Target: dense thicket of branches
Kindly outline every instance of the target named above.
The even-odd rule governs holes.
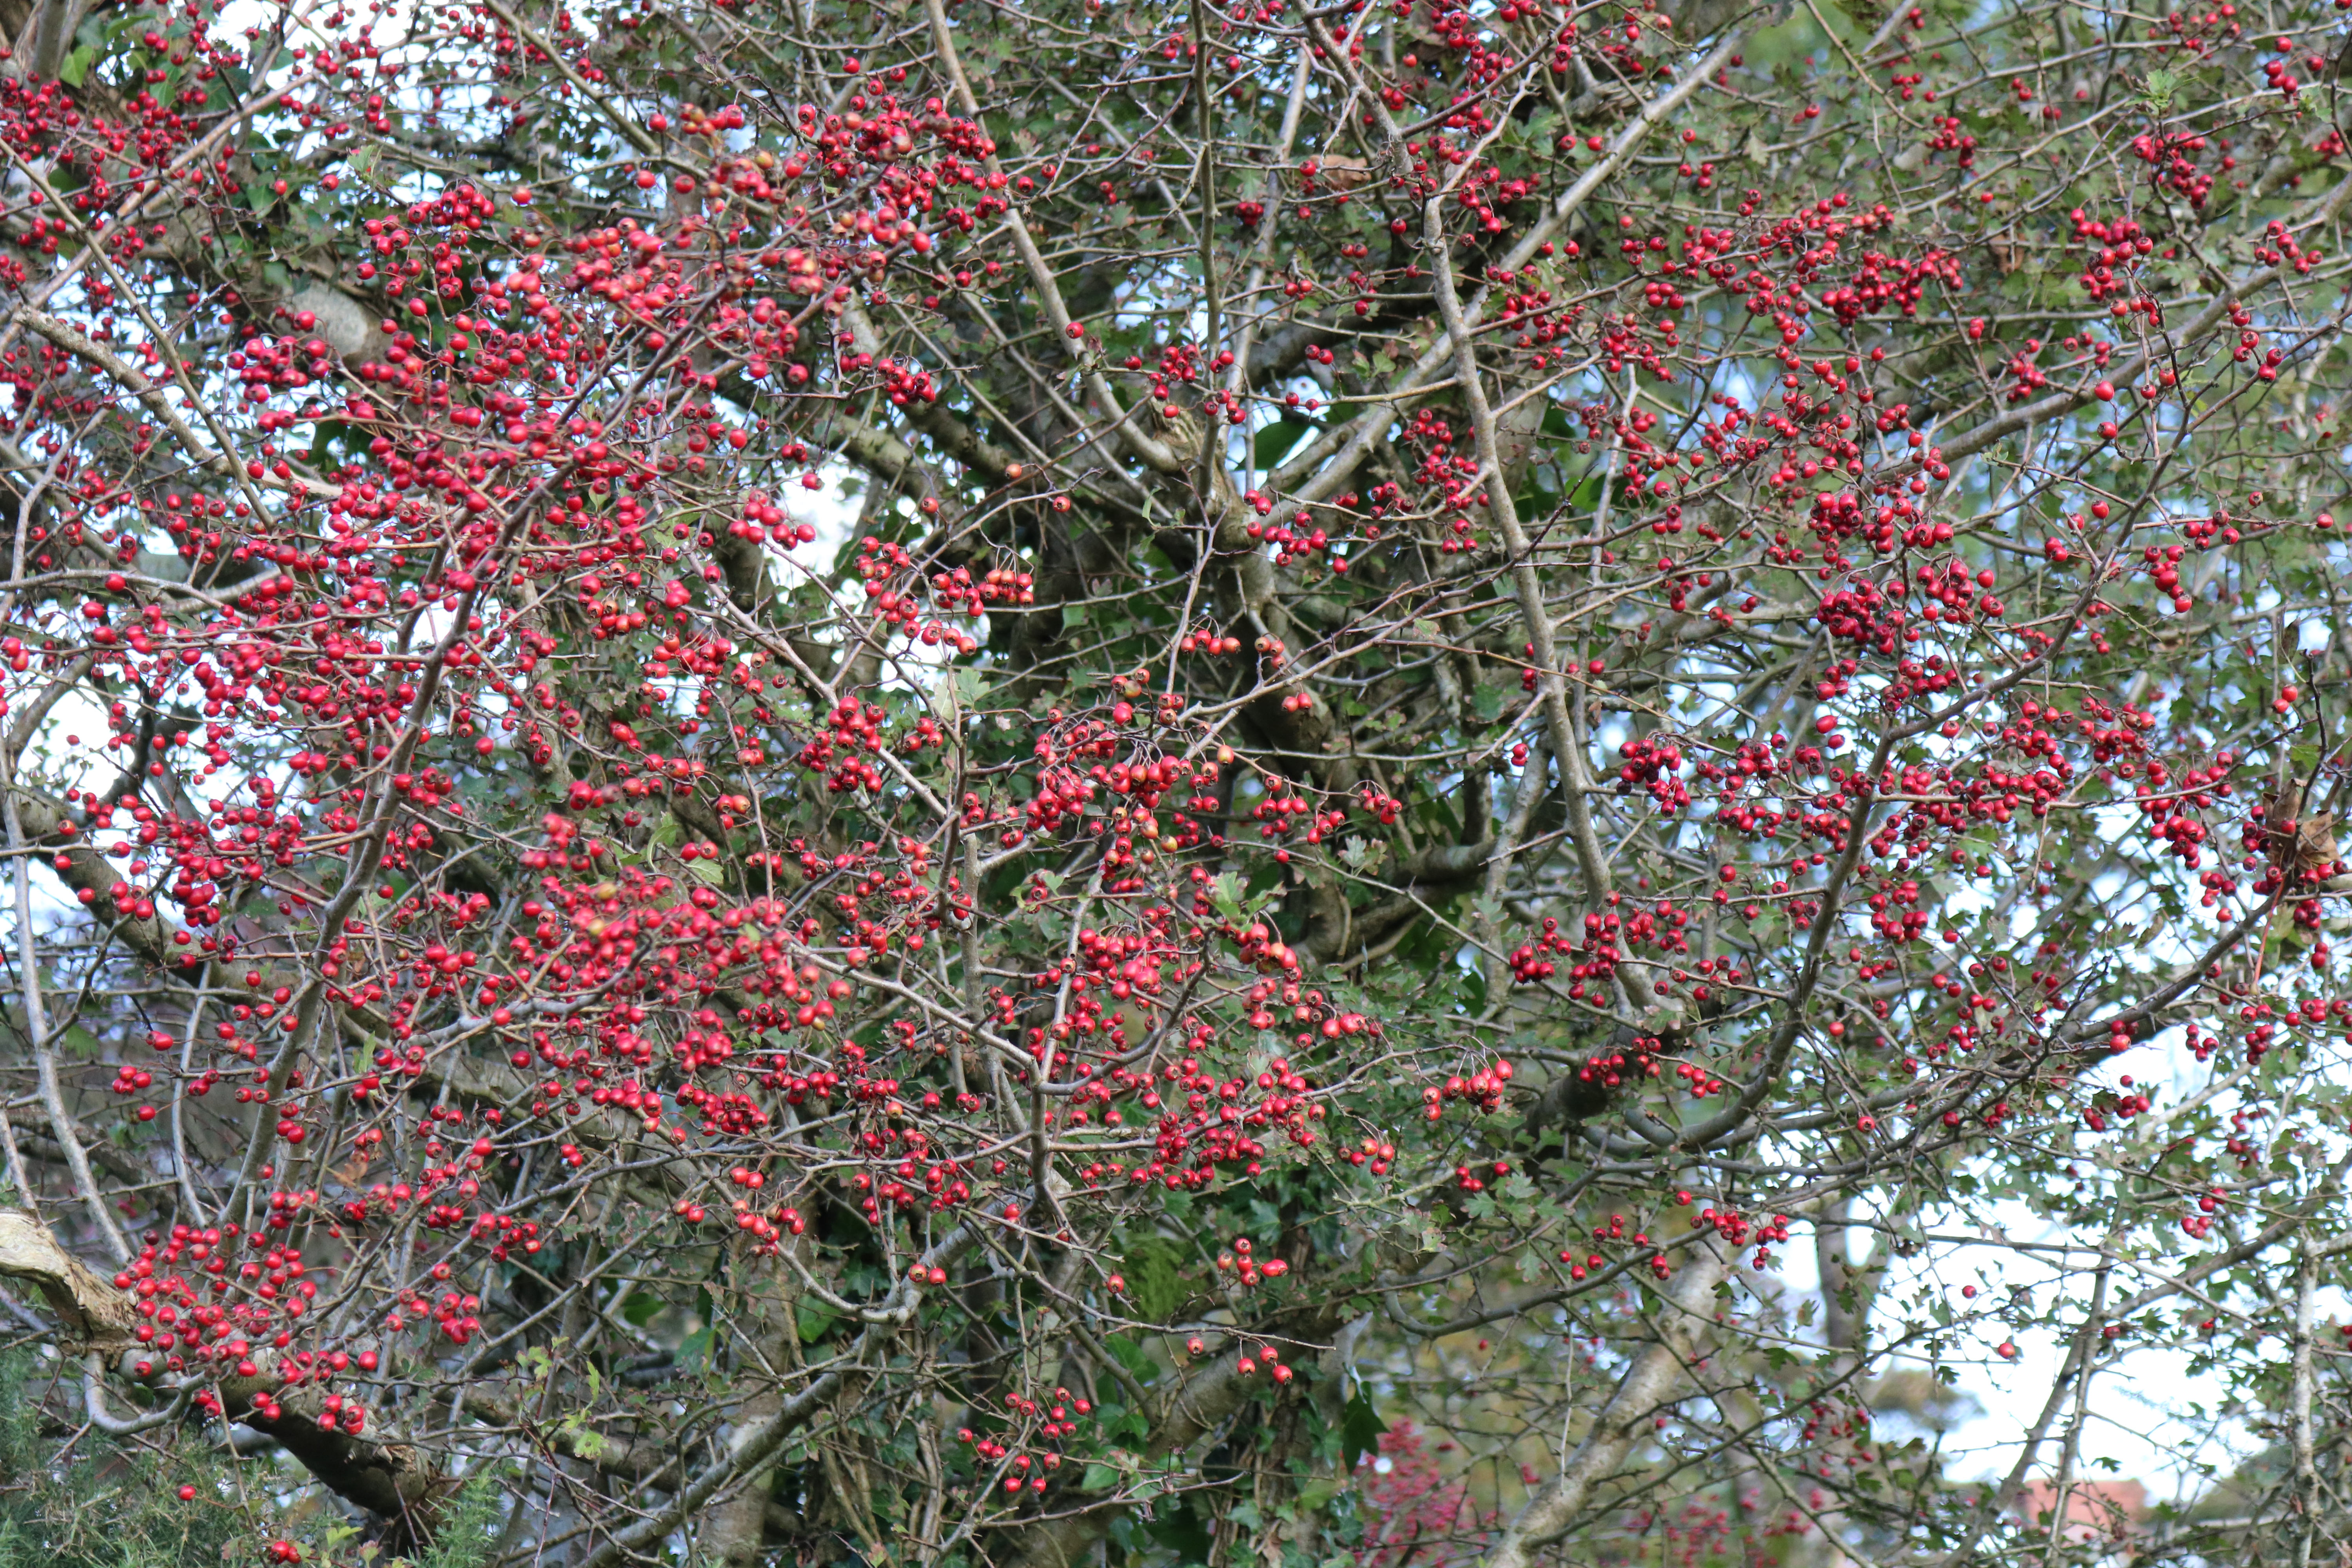
[[[94,1531],[278,1561],[1161,1565],[2076,1561],[2099,1385],[2161,1365],[2140,1395],[2268,1447],[2209,1507],[2141,1527],[2148,1555],[2333,1557],[2346,1549],[2340,1453],[2346,1001],[2331,950],[2347,686],[2336,621],[2346,446],[2344,0],[2136,11],[2111,5],[1564,0],[731,0],[242,5],[0,0],[6,576],[0,773],[13,1001],[0,1050],[0,1268],[11,1322],[6,1550],[87,1557]],[[1966,1366],[2002,1368],[2030,1438],[1989,1460],[1937,1436]]]

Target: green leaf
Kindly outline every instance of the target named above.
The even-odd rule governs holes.
[[[562,1429],[569,1437],[572,1449],[577,1457],[592,1462],[608,1447],[608,1440],[602,1432],[584,1424],[576,1411],[562,1424]]]
[[[814,1343],[823,1339],[839,1320],[839,1314],[827,1305],[815,1298],[803,1296],[797,1303],[795,1309],[795,1330],[801,1343]]]
[[[1227,921],[1238,923],[1244,912],[1242,886],[1234,871],[1220,871],[1208,886],[1209,897],[1213,906]]]
[[[1358,1458],[1378,1454],[1378,1438],[1389,1430],[1360,1387],[1345,1405],[1340,1425],[1342,1461],[1351,1472]]]
[[[1104,1337],[1105,1347],[1140,1383],[1150,1384],[1159,1376],[1159,1367],[1139,1343],[1129,1336],[1114,1334]]]
[[[1275,468],[1320,427],[1306,419],[1286,416],[1262,427],[1255,433],[1253,442],[1253,462],[1260,469]]]
[[[342,444],[350,439],[351,432],[348,424],[336,420],[320,420],[314,428],[311,447],[306,460],[314,465],[329,466],[340,464],[342,455],[340,449]]]
[[[58,73],[58,79],[77,89],[82,85],[90,67],[97,59],[98,50],[95,45],[84,45],[74,49],[59,68]]]
[[[1213,1544],[1209,1531],[1193,1506],[1192,1500],[1188,1494],[1174,1505],[1160,1511],[1147,1527],[1150,1535],[1163,1547],[1176,1553],[1181,1563],[1196,1563],[1206,1562]]]

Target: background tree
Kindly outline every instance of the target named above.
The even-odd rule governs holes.
[[[13,1321],[0,1552],[489,1562],[1076,1565],[2068,1561],[2113,1552],[2085,1436],[2116,1379],[2264,1449],[2200,1508],[2131,1528],[2146,1555],[2340,1554],[2347,1001],[2333,957],[2347,673],[2336,633],[2346,449],[2344,0],[2151,12],[2063,3],[1643,7],[1570,0],[1034,0],[135,4],[2,0],[6,533],[0,761],[14,999],[0,1052],[0,1268]],[[2028,1432],[1994,1475],[1945,1448],[1963,1367],[2005,1365]]]

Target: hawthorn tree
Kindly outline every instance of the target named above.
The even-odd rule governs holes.
[[[0,0],[6,570],[0,752],[12,1002],[0,1047],[0,1261],[10,1327],[0,1550],[337,1562],[1159,1565],[2091,1560],[2114,1550],[2089,1492],[2102,1392],[2153,1365],[2269,1452],[2211,1509],[2141,1525],[2137,1550],[2182,1557],[2340,1554],[2345,1132],[2351,1011],[2332,961],[2348,671],[2336,638],[2346,439],[2344,0],[2190,5],[1423,0],[687,0],[616,4]],[[1965,1370],[2022,1412],[1992,1479],[1937,1439],[1937,1401]]]

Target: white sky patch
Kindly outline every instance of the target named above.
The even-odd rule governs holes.
[[[2013,1202],[1990,1207],[1990,1233],[1964,1240],[1957,1215],[1922,1226],[1938,1238],[1924,1257],[1893,1264],[1880,1287],[1878,1340],[1901,1332],[1900,1310],[1921,1287],[1944,1294],[1956,1314],[2001,1308],[2036,1321],[2014,1328],[1991,1316],[1963,1334],[1976,1345],[1948,1355],[1942,1363],[1957,1373],[1955,1387],[1975,1408],[1947,1431],[1942,1445],[1958,1481],[1999,1480],[2009,1473],[2065,1363],[2080,1308],[2047,1320],[2060,1268],[2056,1255],[2019,1249],[2098,1242]],[[2208,1471],[2224,1475],[2262,1446],[2242,1419],[2222,1415],[2229,1392],[2221,1378],[2193,1373],[2188,1350],[2118,1342],[2092,1381],[2073,1471],[2084,1480],[2135,1479],[2146,1484],[2152,1501],[2185,1501],[2206,1489]],[[1810,1244],[1782,1251],[1779,1278],[1793,1292],[1818,1292],[1819,1276]],[[2071,1390],[2065,1411],[2040,1448],[2038,1474],[2055,1474],[2072,1405]],[[2075,1293],[2081,1289],[2088,1255],[2079,1251],[2063,1259]],[[2147,1282],[2118,1269],[2116,1288],[2127,1291]],[[1926,1366],[1921,1359],[1896,1359],[1889,1368]],[[2013,1360],[1996,1353],[2004,1342],[2015,1345]],[[1971,1284],[1979,1292],[1973,1300],[1960,1295]]]

